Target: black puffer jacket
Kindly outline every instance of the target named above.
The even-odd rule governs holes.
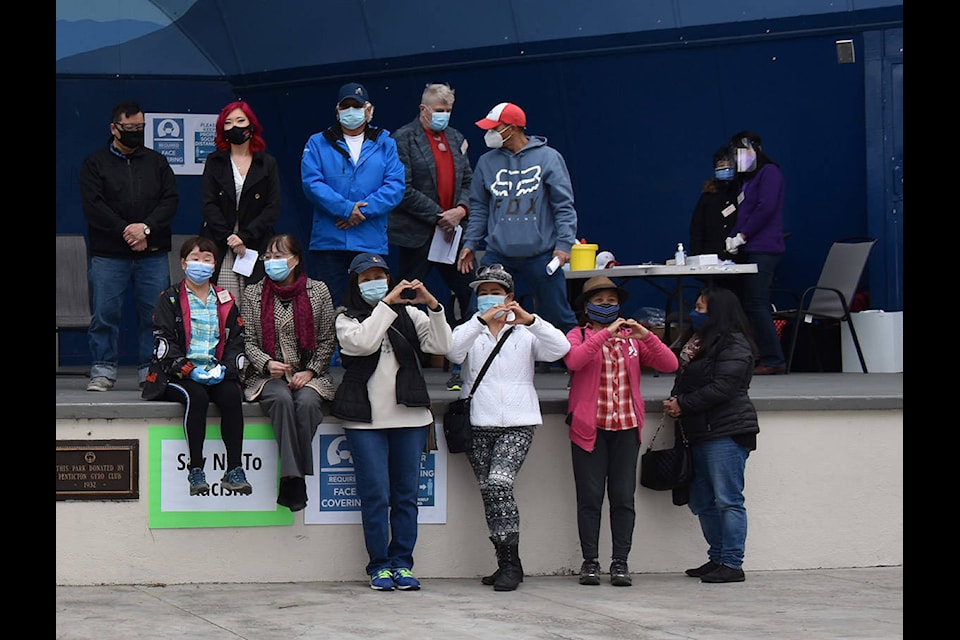
[[[724,342],[713,351],[703,350],[685,366],[680,367],[671,394],[676,397],[682,411],[681,420],[688,440],[693,444],[714,438],[759,433],[759,427],[756,410],[748,394],[754,366],[754,357],[747,339],[739,332],[720,339]]]

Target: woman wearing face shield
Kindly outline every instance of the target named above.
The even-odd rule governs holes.
[[[716,254],[720,260],[727,260],[739,263],[744,262],[743,253],[733,254],[726,251],[726,241],[738,219],[737,210],[737,197],[740,192],[741,177],[736,171],[736,160],[728,144],[724,144],[714,152],[712,160],[713,176],[703,183],[702,190],[693,212],[690,223],[690,255]],[[740,295],[741,281],[739,276],[718,276],[710,279],[714,284],[728,288]]]
[[[730,147],[736,161],[737,173],[741,180],[737,221],[724,243],[728,252],[741,257],[745,263],[757,263],[758,273],[743,276],[742,303],[751,324],[759,353],[753,375],[767,375],[784,373],[786,369],[784,353],[773,322],[770,300],[770,290],[776,270],[785,251],[782,215],[784,196],[784,178],[781,169],[763,150],[760,136],[754,132],[742,131],[732,137]]]

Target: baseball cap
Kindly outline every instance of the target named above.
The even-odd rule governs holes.
[[[610,268],[612,266],[619,266],[619,263],[611,252],[607,251],[603,251],[597,254],[596,259],[595,267],[597,270]]]
[[[468,285],[475,290],[483,283],[489,282],[498,284],[504,287],[508,293],[513,292],[514,283],[513,278],[509,272],[500,264],[494,264],[483,266],[478,269],[475,280]]]
[[[360,274],[371,268],[378,267],[383,269],[389,273],[389,268],[385,260],[379,255],[371,253],[361,253],[354,257],[349,266],[349,273],[354,274]]]
[[[500,103],[493,107],[485,117],[474,124],[480,128],[486,130],[492,129],[499,124],[508,124],[518,126],[522,128],[526,128],[526,116],[523,110],[518,106],[512,103],[505,102]]]
[[[367,91],[363,85],[358,83],[349,83],[342,86],[339,91],[338,105],[348,98],[353,98],[357,100],[362,104],[370,101]]]

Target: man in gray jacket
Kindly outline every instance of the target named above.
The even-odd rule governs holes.
[[[516,104],[503,102],[497,105],[475,125],[486,131],[484,141],[489,150],[478,159],[471,189],[470,214],[458,263],[461,272],[472,272],[476,261],[475,253],[484,240],[487,246],[481,265],[501,264],[515,276],[520,275],[532,291],[538,313],[565,333],[578,324],[567,296],[566,279],[561,267],[570,260],[572,246],[576,241],[578,219],[570,175],[562,155],[547,144],[546,137],[526,134],[527,119],[524,111]],[[555,268],[550,264],[556,258]]]
[[[448,125],[455,98],[453,90],[447,84],[429,84],[423,92],[418,117],[393,133],[401,160],[405,168],[406,188],[402,202],[389,214],[388,237],[390,244],[398,246],[399,262],[399,276],[404,279],[425,281],[432,268],[436,268],[444,282],[455,296],[459,305],[461,320],[472,314],[470,281],[474,280],[471,273],[460,273],[456,265],[430,261],[428,257],[435,231],[439,228],[449,242],[454,239],[457,227],[465,226],[467,220],[472,172],[469,159],[466,154],[468,143],[460,132]],[[460,390],[459,365],[452,365],[447,390]],[[447,305],[447,319],[452,327],[460,323],[454,316],[453,305]]]

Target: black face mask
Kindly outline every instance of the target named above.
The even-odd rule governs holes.
[[[129,148],[138,148],[144,145],[144,131],[132,131],[120,130],[120,135],[119,139],[120,143]]]
[[[252,124],[245,127],[239,127],[235,126],[229,129],[224,129],[224,138],[230,143],[236,145],[242,144],[252,137]]]

